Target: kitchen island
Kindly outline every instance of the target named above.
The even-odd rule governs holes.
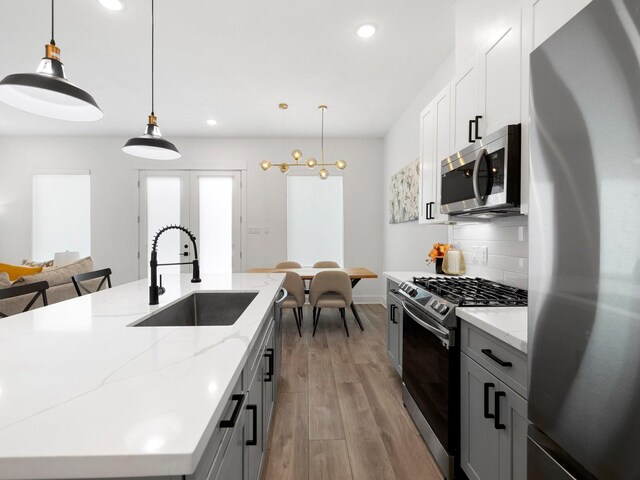
[[[198,472],[203,458],[213,459],[217,452],[209,453],[220,422],[241,406],[229,402],[239,386],[248,395],[247,367],[256,371],[260,363],[252,356],[274,318],[274,305],[284,279],[284,274],[247,274],[203,275],[202,283],[192,284],[189,275],[164,275],[165,292],[157,306],[148,306],[148,283],[145,279],[0,320],[0,479],[32,479],[152,477],[182,478]],[[135,327],[131,325],[195,292],[257,292],[256,296],[235,323],[227,326]],[[265,368],[273,376],[273,358]],[[210,478],[206,471],[201,478]]]

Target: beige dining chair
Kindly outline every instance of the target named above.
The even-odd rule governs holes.
[[[348,274],[342,271],[332,271],[328,270],[317,273],[311,283],[309,300],[313,308],[314,327],[313,332],[313,337],[315,335],[322,308],[338,308],[342,318],[347,336],[349,336],[349,332],[345,316],[346,308],[350,306],[352,302],[352,287],[350,278]]]
[[[288,294],[281,305],[281,309],[292,309],[295,319],[300,338],[301,336],[301,326],[303,318],[303,307],[305,303],[305,288],[303,280],[297,273],[288,271],[289,272],[284,272],[286,276],[283,286]]]
[[[316,262],[313,266],[313,268],[340,268],[339,264],[333,261],[318,261],[320,262]]]
[[[283,268],[281,269],[288,268],[301,268],[301,264],[297,262],[293,261],[282,261],[277,264],[275,268]]]

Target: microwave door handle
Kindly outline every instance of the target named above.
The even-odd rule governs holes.
[[[483,161],[487,151],[486,149],[481,149],[476,159],[474,166],[472,179],[473,183],[473,189],[475,198],[479,206],[483,206],[486,202],[486,197],[480,194],[479,179],[479,171],[480,163]]]
[[[441,330],[427,323],[423,320],[418,317],[410,311],[406,303],[407,302],[402,302],[404,312],[408,314],[410,318],[417,322],[421,326],[432,333],[443,341],[448,348],[449,344],[450,336],[448,332],[444,332]]]

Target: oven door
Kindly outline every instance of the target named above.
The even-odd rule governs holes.
[[[493,208],[507,205],[506,179],[507,175],[507,149],[506,138],[504,137],[480,149],[469,153],[465,156],[457,157],[451,162],[443,162],[441,173],[441,209],[442,213],[453,215],[480,209]]]
[[[455,344],[455,334],[433,320],[427,314],[403,301],[403,380],[404,386],[440,444],[448,456],[457,456],[459,438],[459,350]],[[425,436],[430,436],[431,432],[421,432],[429,445],[430,441]]]

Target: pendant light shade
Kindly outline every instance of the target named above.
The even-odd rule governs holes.
[[[70,121],[94,121],[103,118],[103,113],[92,96],[67,80],[64,71],[64,66],[60,60],[60,50],[56,45],[53,38],[54,12],[54,4],[52,0],[52,38],[50,43],[45,46],[45,56],[41,61],[35,73],[21,73],[7,75],[0,83],[0,100],[11,106],[24,111],[46,117]]]
[[[154,0],[151,0],[151,21],[151,55],[152,59],[151,86],[151,112],[147,126],[144,134],[130,139],[126,143],[122,148],[123,152],[135,156],[148,159],[163,160],[174,160],[182,157],[175,145],[162,137],[154,111],[154,60],[155,32],[154,9]]]
[[[162,160],[173,160],[178,159],[182,156],[174,144],[163,138],[159,128],[155,122],[155,116],[149,116],[149,123],[144,134],[140,136],[129,139],[122,149],[125,153],[142,158]]]

